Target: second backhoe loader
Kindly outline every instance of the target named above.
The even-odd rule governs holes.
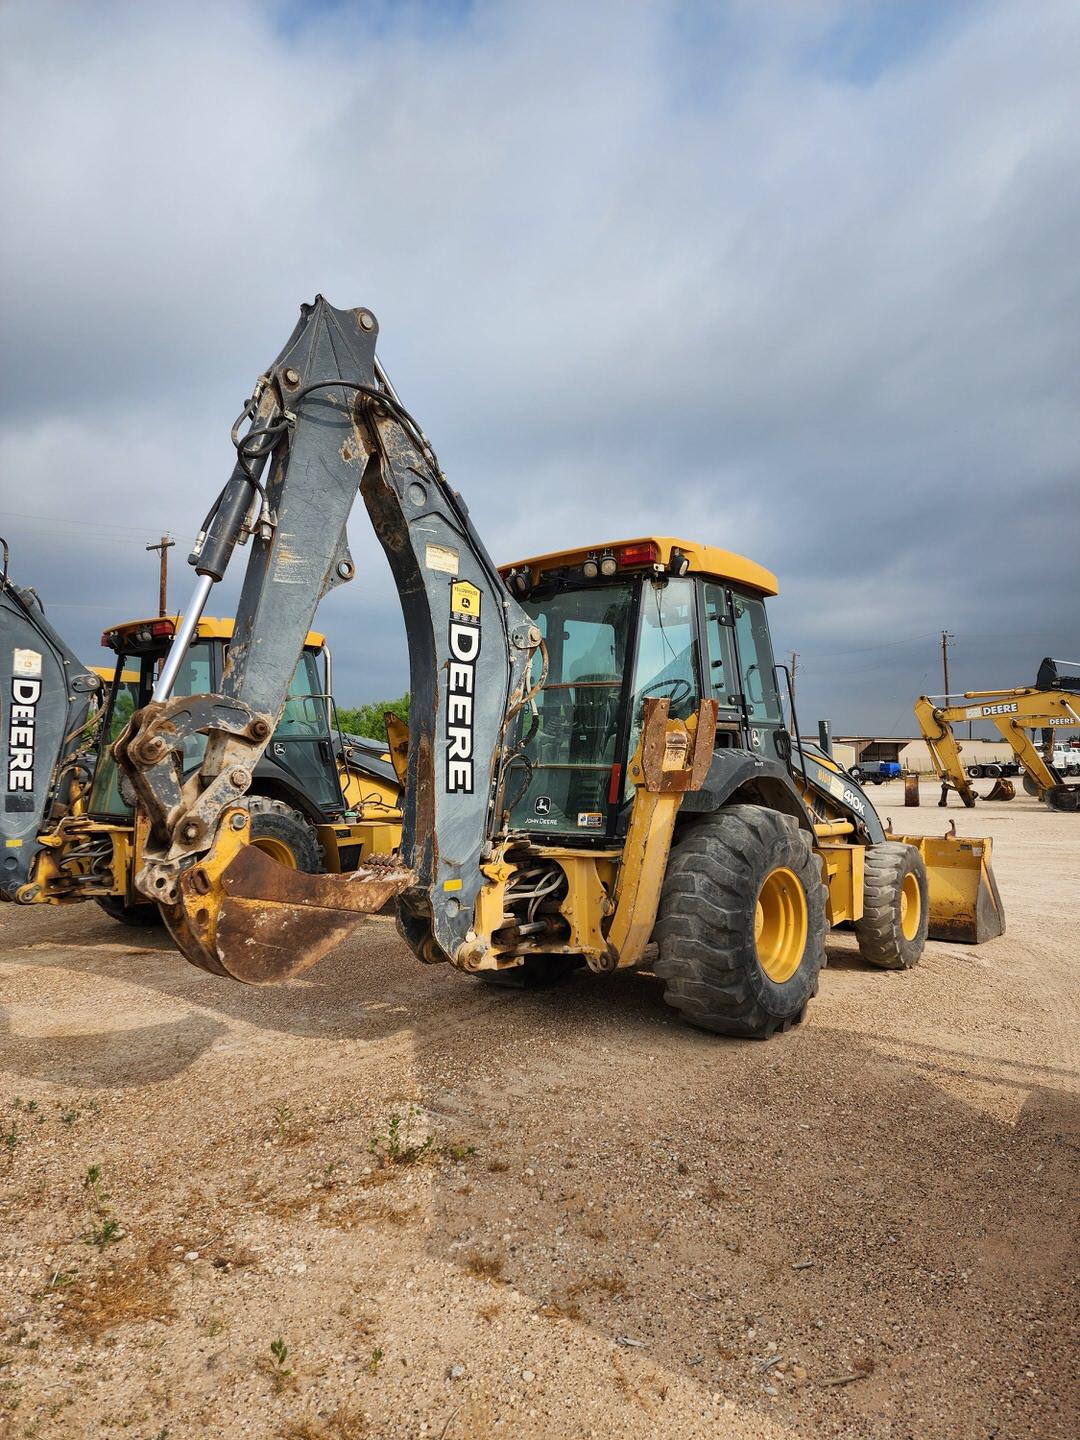
[[[863,790],[821,751],[793,740],[781,714],[782,669],[774,666],[765,606],[777,583],[765,568],[725,550],[657,535],[576,548],[502,568],[495,566],[420,427],[403,406],[376,358],[377,323],[368,309],[336,310],[320,298],[306,306],[284,350],[261,376],[233,431],[237,462],[191,553],[199,583],[149,704],[135,714],[113,750],[150,823],[137,887],[158,903],[176,944],[196,966],[251,983],[288,978],[310,966],[366,915],[396,896],[398,929],[422,962],[449,962],[473,976],[585,964],[598,973],[647,964],[664,982],[667,1001],[691,1022],[714,1031],[761,1037],[799,1021],[817,987],[828,927],[850,922],[867,962],[896,969],[915,964],[929,934],[978,942],[1000,933],[1004,923],[986,839],[909,840],[888,834]],[[250,846],[245,794],[285,702],[287,684],[321,596],[354,575],[344,531],[358,488],[393,573],[406,622],[412,697],[408,738],[390,736],[394,758],[407,760],[401,853],[346,876],[297,874]],[[251,545],[228,663],[214,693],[176,696],[172,685],[207,598],[241,538]],[[207,737],[198,772],[185,776],[180,756],[197,735]]]
[[[33,594],[9,584],[5,566],[0,582],[0,655],[10,658],[9,756],[18,752],[19,773],[10,772],[0,828],[6,865],[0,875],[0,898],[23,904],[65,905],[93,899],[113,918],[129,924],[158,923],[159,908],[136,891],[133,878],[141,864],[146,822],[135,815],[109,746],[150,696],[157,671],[169,650],[177,621],[170,617],[123,622],[104,631],[101,643],[115,655],[113,667],[83,667],[51,628]],[[385,750],[358,738],[341,736],[334,722],[329,653],[320,634],[307,634],[274,735],[256,767],[244,802],[250,812],[250,842],[281,864],[300,871],[349,871],[368,856],[394,850],[400,837],[399,780]],[[174,688],[181,695],[218,684],[227,663],[234,622],[205,616],[199,619]],[[206,739],[195,734],[178,759],[185,774],[197,768]]]

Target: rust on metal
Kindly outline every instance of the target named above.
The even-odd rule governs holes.
[[[376,912],[416,880],[413,872],[394,862],[366,865],[343,875],[313,875],[285,868],[253,845],[242,847],[221,876],[222,900],[215,929],[214,946],[219,962],[233,978],[249,983],[267,983],[295,976],[315,963],[352,930],[360,917]],[[199,915],[198,897],[193,896],[194,920],[198,928]]]
[[[714,746],[718,704],[712,700],[702,701],[693,720],[682,725],[668,724],[670,701],[666,698],[649,697],[645,700],[641,756],[641,763],[646,789],[654,793],[683,793],[700,789],[707,773]]]
[[[983,799],[990,801],[1009,801],[1015,797],[1015,787],[1009,779],[999,776],[990,790]]]

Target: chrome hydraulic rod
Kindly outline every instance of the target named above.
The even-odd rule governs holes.
[[[211,575],[200,575],[187,608],[183,615],[179,628],[174,638],[152,692],[152,702],[164,702],[170,697],[181,663],[186,655],[198,623],[204,611],[211,590],[215,582]]]

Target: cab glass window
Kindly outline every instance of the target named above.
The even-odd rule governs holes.
[[[626,582],[565,591],[527,601],[524,606],[544,636],[550,666],[545,684],[536,701],[539,716],[536,732],[528,750],[529,766],[513,765],[509,784],[511,797],[518,791],[512,812],[512,824],[522,827],[582,831],[601,831],[606,824],[611,769],[615,757],[627,640],[633,608],[633,589]]]
[[[716,700],[720,709],[737,710],[741,687],[738,680],[731,649],[728,598],[725,587],[707,582],[703,587],[705,626],[706,672],[705,683],[706,695]]]
[[[327,705],[317,655],[306,649],[301,656],[289,686],[286,702],[275,735],[277,739],[302,737],[323,739],[329,736]]]
[[[665,581],[645,583],[643,587],[638,648],[631,706],[628,757],[632,757],[639,739],[644,719],[644,702],[647,698],[668,699],[670,718],[686,719],[696,710],[699,698],[698,655],[694,610],[694,581],[687,579],[670,579]],[[628,774],[624,779],[623,800],[631,798],[634,788]]]
[[[770,637],[764,604],[759,600],[735,594],[733,598],[736,640],[743,693],[751,723],[780,722],[782,717],[773,668],[774,664]]]
[[[89,801],[89,814],[109,816],[125,815],[130,809],[120,794],[117,767],[110,753],[111,745],[123,731],[135,709],[148,703],[154,684],[159,656],[121,656],[119,663],[120,680],[116,686],[105,734],[100,750]],[[173,691],[175,695],[205,694],[212,690],[211,652],[208,641],[196,641],[186,655],[179,669]],[[193,734],[183,742],[183,770],[188,774],[200,764],[208,738],[201,734]]]

